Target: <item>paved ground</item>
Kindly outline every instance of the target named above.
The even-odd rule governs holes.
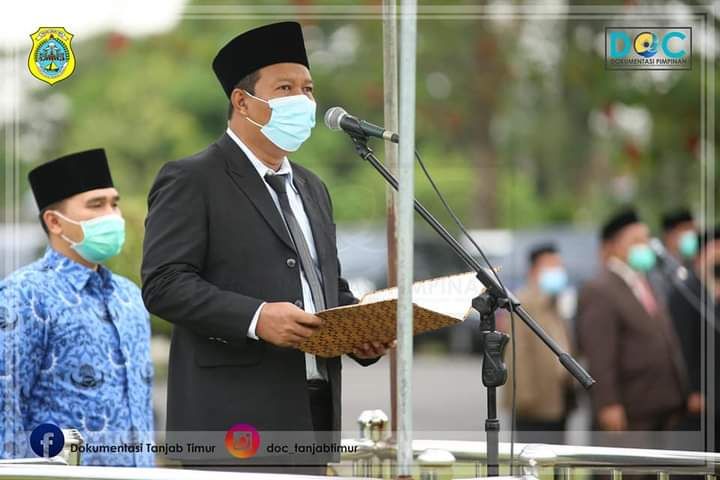
[[[485,393],[481,382],[479,357],[415,356],[413,368],[413,420],[415,430],[483,430],[485,410]],[[385,356],[381,361],[371,367],[362,367],[350,359],[343,359],[343,430],[351,431],[356,430],[356,420],[360,412],[367,409],[380,409],[390,414],[390,361]]]
[[[485,440],[484,423],[486,416],[486,393],[480,377],[480,356],[415,355],[413,369],[413,423],[415,432],[433,432],[433,438],[449,438]],[[362,367],[350,359],[343,359],[343,432],[356,435],[358,431],[356,420],[361,411],[369,409],[381,409],[389,415],[390,411],[389,369],[390,365],[388,358],[384,358],[371,367]],[[570,431],[567,438],[568,442],[579,444],[587,442],[589,438],[584,430],[588,420],[587,408],[583,408],[569,419]],[[510,420],[508,412],[501,411],[501,432],[508,432]],[[504,391],[510,392],[509,385]]]

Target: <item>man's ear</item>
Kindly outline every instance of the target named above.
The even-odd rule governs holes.
[[[59,218],[51,209],[46,209],[42,215],[42,219],[46,226],[49,233],[52,233],[58,235],[62,232],[62,227],[60,223]]]
[[[247,105],[247,97],[245,93],[242,89],[235,88],[231,93],[230,101],[234,108],[237,112],[244,116],[248,116]]]

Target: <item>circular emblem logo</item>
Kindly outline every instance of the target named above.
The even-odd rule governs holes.
[[[63,41],[51,35],[49,38],[40,43],[35,54],[35,61],[40,71],[46,76],[50,78],[54,78],[62,74],[68,64],[69,50]]]
[[[635,37],[634,44],[634,49],[636,53],[644,57],[648,58],[654,56],[657,52],[657,38],[655,34],[650,32],[641,32]]]

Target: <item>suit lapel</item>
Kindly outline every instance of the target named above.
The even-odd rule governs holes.
[[[328,255],[332,250],[329,244],[330,240],[328,235],[329,227],[320,208],[317,200],[309,187],[307,182],[298,168],[293,169],[294,184],[299,193],[312,230],[314,242],[323,279],[323,284],[326,300],[328,297],[328,279],[332,278],[333,272],[328,271],[329,266]]]
[[[631,286],[615,271],[609,270],[609,274],[612,281],[617,292],[616,294],[619,298],[619,302],[624,303],[628,308],[633,310],[632,318],[644,319],[651,322],[651,317],[643,305],[633,291]]]
[[[295,248],[284,223],[264,183],[247,157],[239,146],[226,134],[219,139],[217,143],[225,157],[227,173],[235,184],[246,196],[263,217],[274,232],[293,252]]]

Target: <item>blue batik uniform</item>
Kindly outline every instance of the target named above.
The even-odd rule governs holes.
[[[26,436],[39,424],[52,423],[62,428],[77,428],[89,445],[142,443],[144,448],[118,453],[83,453],[82,463],[88,465],[152,466],[155,460],[144,444],[152,442],[153,420],[151,401],[153,369],[150,356],[150,335],[149,316],[142,302],[140,291],[135,284],[102,266],[94,271],[48,248],[41,259],[16,271],[0,283],[0,447],[2,457],[34,457]]]

